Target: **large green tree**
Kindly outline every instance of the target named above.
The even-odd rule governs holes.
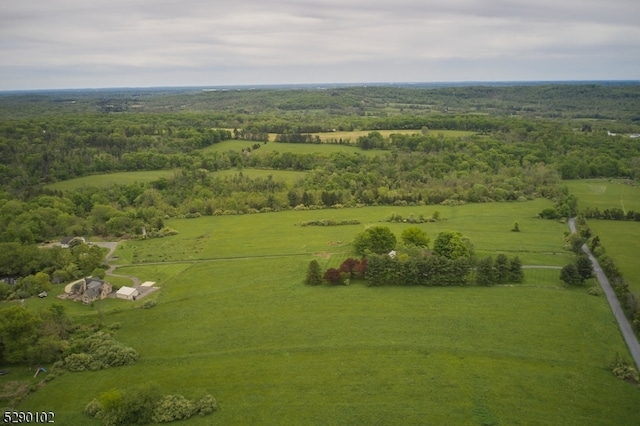
[[[359,254],[363,256],[370,252],[378,254],[388,253],[395,248],[397,241],[395,236],[389,227],[382,226],[374,226],[357,235],[356,236],[353,243],[354,250]]]
[[[404,244],[427,248],[429,244],[430,240],[426,233],[418,227],[414,226],[415,227],[409,227],[404,230],[401,235],[401,239]]]
[[[433,249],[433,253],[450,259],[467,258],[473,256],[473,246],[468,238],[464,237],[462,233],[454,231],[444,231],[439,233],[434,242]]]

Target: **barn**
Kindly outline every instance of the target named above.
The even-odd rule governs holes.
[[[139,293],[137,289],[132,287],[122,286],[116,293],[116,298],[123,299],[132,300],[136,300],[137,296],[138,298]]]

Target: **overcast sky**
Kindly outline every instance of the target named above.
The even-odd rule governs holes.
[[[0,0],[0,90],[62,88],[173,86],[310,83],[415,82],[640,79],[640,0],[302,0]]]

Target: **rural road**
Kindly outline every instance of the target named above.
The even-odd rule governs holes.
[[[592,263],[595,274],[605,294],[615,318],[619,325],[620,330],[632,356],[636,365],[636,368],[640,370],[640,345],[633,331],[630,323],[624,313],[612,287],[608,279],[602,270],[596,259],[592,254],[585,243],[582,247],[583,252],[588,256]],[[576,233],[575,218],[569,219],[569,226],[572,233]]]

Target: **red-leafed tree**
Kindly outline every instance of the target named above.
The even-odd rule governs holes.
[[[330,268],[325,271],[325,272],[322,278],[331,284],[335,285],[340,284],[341,280],[341,274],[339,270],[335,268]]]

